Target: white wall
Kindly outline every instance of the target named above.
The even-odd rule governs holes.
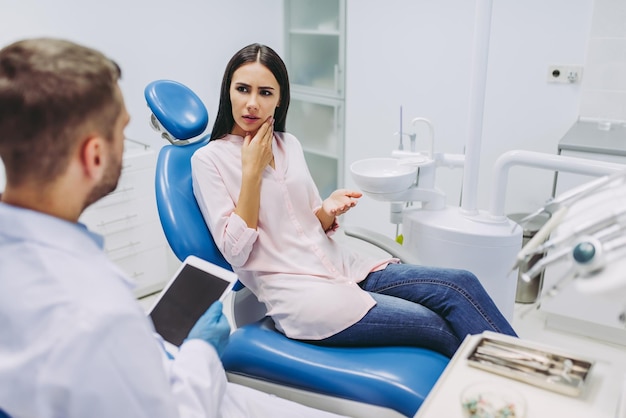
[[[610,117],[601,107],[609,97],[617,97],[618,117],[626,114],[625,76],[615,76],[607,93],[606,74],[622,74],[626,63],[626,12],[623,0],[494,0],[478,200],[479,208],[487,209],[493,164],[499,155],[513,148],[555,153],[558,141],[580,114]],[[187,0],[177,3],[164,0],[107,1],[75,0],[52,2],[34,0],[0,0],[0,45],[29,36],[61,36],[99,48],[119,62],[124,72],[122,86],[132,118],[126,135],[159,147],[163,143],[147,125],[148,113],[143,100],[143,87],[156,78],[172,78],[190,85],[204,100],[212,117],[216,111],[220,81],[226,62],[239,47],[254,41],[264,42],[283,54],[283,29],[282,0],[251,1]],[[346,182],[353,187],[348,168],[350,163],[362,158],[388,155],[399,143],[393,133],[399,129],[399,106],[404,105],[405,131],[411,117],[428,116],[435,124],[436,151],[462,154],[466,138],[475,1],[461,0],[347,0]],[[515,167],[510,174],[506,212],[527,212],[542,204],[551,193],[552,173]],[[396,232],[388,220],[388,205],[365,197],[357,210],[350,212],[346,222],[358,223],[389,234]],[[545,83],[549,64],[584,64],[583,84],[567,85]],[[438,183],[454,205],[459,201],[462,170],[439,169]],[[589,63],[585,58],[590,38]]]
[[[153,80],[164,78],[177,80],[190,86],[204,101],[209,111],[211,125],[217,109],[220,84],[226,63],[237,50],[251,42],[266,43],[282,54],[283,38],[282,0],[264,0],[261,8],[257,1],[186,0],[178,2],[167,0],[112,0],[106,1],[84,0],[45,1],[37,0],[0,0],[0,47],[24,37],[41,36],[63,37],[101,50],[119,63],[123,71],[122,88],[132,120],[126,131],[127,136],[157,146],[163,145],[157,134],[148,125],[149,114],[143,98],[144,87]]]
[[[615,121],[626,121],[626,2],[622,0],[595,0],[592,26],[587,60],[584,74],[582,99],[580,113],[582,117],[593,119],[601,119]]]
[[[410,128],[408,121],[417,116],[430,118],[435,124],[435,151],[462,154],[467,135],[475,0],[396,0],[383,2],[378,0],[348,0],[347,9],[346,168],[345,177],[348,186],[354,187],[349,171],[350,162],[373,156],[388,156],[399,144],[393,133],[399,130],[399,105],[404,107],[405,132]],[[547,84],[547,67],[552,64],[569,64],[584,65],[592,17],[593,0],[493,0],[491,38],[478,189],[478,209],[488,209],[493,164],[504,151],[519,149],[556,153],[558,141],[578,118],[582,84]],[[551,193],[553,173],[533,169],[515,168],[511,171],[506,202],[507,213],[531,211],[544,203]],[[364,225],[389,236],[396,230],[388,221],[388,204],[364,197],[358,208],[347,215],[346,223]],[[463,171],[438,169],[438,184],[448,195],[449,204],[458,204]]]
[[[0,0],[0,48],[21,38],[44,36],[61,37],[99,49],[116,61],[122,67],[123,78],[120,84],[132,119],[125,133],[129,137],[159,148],[166,143],[148,126],[149,112],[144,101],[143,90],[147,84],[156,79],[173,79],[190,86],[203,100],[209,111],[209,130],[217,110],[221,80],[226,63],[237,50],[250,43],[259,42],[273,47],[279,54],[283,54],[283,0],[264,0],[261,8],[257,1],[186,0],[179,2],[164,0],[105,1],[85,0],[44,1],[40,0]],[[5,188],[4,169],[0,160],[0,192]]]

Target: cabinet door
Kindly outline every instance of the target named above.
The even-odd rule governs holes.
[[[286,45],[287,49],[286,60],[292,86],[312,94],[320,94],[338,98],[343,96],[344,56],[344,28],[345,2],[341,0],[287,0],[286,4]]]
[[[104,237],[107,256],[123,270],[136,283],[135,296],[140,297],[158,290],[164,285],[169,278],[170,270],[167,265],[167,243],[158,218],[154,188],[155,168],[157,155],[155,151],[127,140],[125,147],[122,172],[116,189],[85,210],[79,219],[91,229]]]
[[[343,115],[343,107],[342,102],[323,98],[301,97],[297,95],[292,96],[287,122],[287,130],[298,138],[304,150],[308,166],[322,196],[324,198],[343,184],[343,129],[342,125]]]

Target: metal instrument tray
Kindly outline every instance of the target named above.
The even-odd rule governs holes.
[[[471,366],[552,391],[575,397],[582,393],[594,362],[561,352],[536,348],[529,344],[525,344],[523,340],[510,340],[502,341],[495,338],[482,337],[467,357],[467,362]]]

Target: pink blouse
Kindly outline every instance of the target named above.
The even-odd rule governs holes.
[[[207,224],[217,245],[240,279],[265,305],[277,328],[291,338],[316,340],[326,338],[358,322],[376,304],[372,297],[357,285],[368,273],[396,259],[375,259],[358,254],[334,241],[323,229],[315,213],[323,202],[308,169],[300,143],[292,134],[275,132],[273,141],[274,169],[268,166],[263,173],[258,224],[257,230],[248,228],[244,220],[234,213],[241,187],[242,176],[241,157],[242,137],[228,134],[224,139],[214,140],[195,152],[191,160],[194,193]]]

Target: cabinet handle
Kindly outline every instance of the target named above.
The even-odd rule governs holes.
[[[134,247],[142,243],[140,242],[142,241],[131,241],[126,244],[121,246],[105,250],[108,252],[114,252]]]
[[[107,221],[102,221],[97,224],[98,227],[101,227],[116,223],[125,221],[138,217],[138,214],[131,214],[123,217]]]
[[[341,112],[339,104],[334,107],[334,123],[335,131],[333,132],[334,138],[334,144],[331,143],[332,151],[338,158],[341,154],[343,148],[341,140],[341,132],[343,128],[342,121],[340,117]]]
[[[336,63],[334,66],[334,89],[337,93],[341,95],[341,89],[339,85],[339,67]]]

